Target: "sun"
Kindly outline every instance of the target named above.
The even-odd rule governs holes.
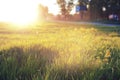
[[[0,0],[0,22],[6,22],[11,23],[17,25],[27,25],[32,24],[37,22],[39,22],[37,21],[41,19],[37,19],[40,17],[38,11],[39,13],[38,8],[38,7],[41,3],[43,6],[47,6],[49,11],[48,13],[53,13],[51,14],[57,15],[59,12],[59,7],[55,4],[56,2],[56,0],[51,0],[51,2],[48,2],[48,0]]]
[[[38,7],[38,3],[32,0],[0,0],[0,21],[8,22],[11,23],[19,25],[25,25],[30,24],[36,21],[37,19],[37,15],[38,17],[37,13]]]

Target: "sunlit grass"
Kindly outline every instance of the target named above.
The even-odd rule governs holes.
[[[36,24],[36,25],[20,29],[15,28],[11,29],[11,26],[7,25],[4,25],[0,26],[0,79],[3,80],[119,80],[120,78],[120,63],[119,65],[120,59],[120,47],[119,42],[120,44],[119,32],[120,28],[118,27],[112,27],[114,28],[103,26],[98,26],[82,24],[74,24],[62,23],[56,22],[58,23],[50,22],[43,22],[40,24]],[[116,36],[111,36],[114,35]]]

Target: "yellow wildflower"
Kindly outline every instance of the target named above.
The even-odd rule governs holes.
[[[105,58],[106,57],[107,58],[111,56],[111,54],[110,50],[106,50]]]

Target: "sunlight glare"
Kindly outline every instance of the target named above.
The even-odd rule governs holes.
[[[38,0],[39,3],[43,5],[48,7],[49,11],[49,13],[51,13],[55,15],[58,15],[60,11],[60,9],[58,5],[57,4],[56,0],[50,0],[50,2],[47,1],[49,0]]]
[[[37,15],[38,17],[37,12],[38,3],[32,0],[0,0],[0,21],[5,22],[13,23],[14,24],[23,25],[30,24],[36,21],[37,19]]]

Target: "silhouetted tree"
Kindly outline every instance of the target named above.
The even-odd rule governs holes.
[[[120,0],[109,0],[107,4],[108,5],[107,8],[109,13],[113,13],[118,14],[116,13],[120,12]]]
[[[87,6],[86,8],[88,1],[89,0],[78,0],[78,2],[76,6],[79,6],[80,10],[79,11],[81,18],[82,19],[83,19],[84,11],[88,10],[87,9]]]
[[[96,19],[94,20],[102,18],[104,14],[105,15],[108,16],[110,14],[120,14],[120,0],[78,0],[78,5],[76,6],[85,6],[89,5],[89,9],[88,10],[90,11],[90,15],[91,19]],[[74,4],[72,3],[76,0],[57,0],[58,5],[59,5],[61,10],[61,14],[65,16],[66,17],[70,12],[71,11]],[[104,7],[105,10],[103,10]],[[82,14],[82,11],[81,12]]]
[[[61,14],[65,16],[65,18],[69,15],[73,7],[73,0],[65,1],[67,0],[57,0],[57,4],[58,4],[60,8]]]
[[[115,13],[116,14],[120,13],[120,0],[90,0],[90,8],[91,14],[91,18],[96,19],[103,16],[103,13],[106,13],[106,15],[113,14]],[[106,10],[104,12],[103,10],[103,6]]]

